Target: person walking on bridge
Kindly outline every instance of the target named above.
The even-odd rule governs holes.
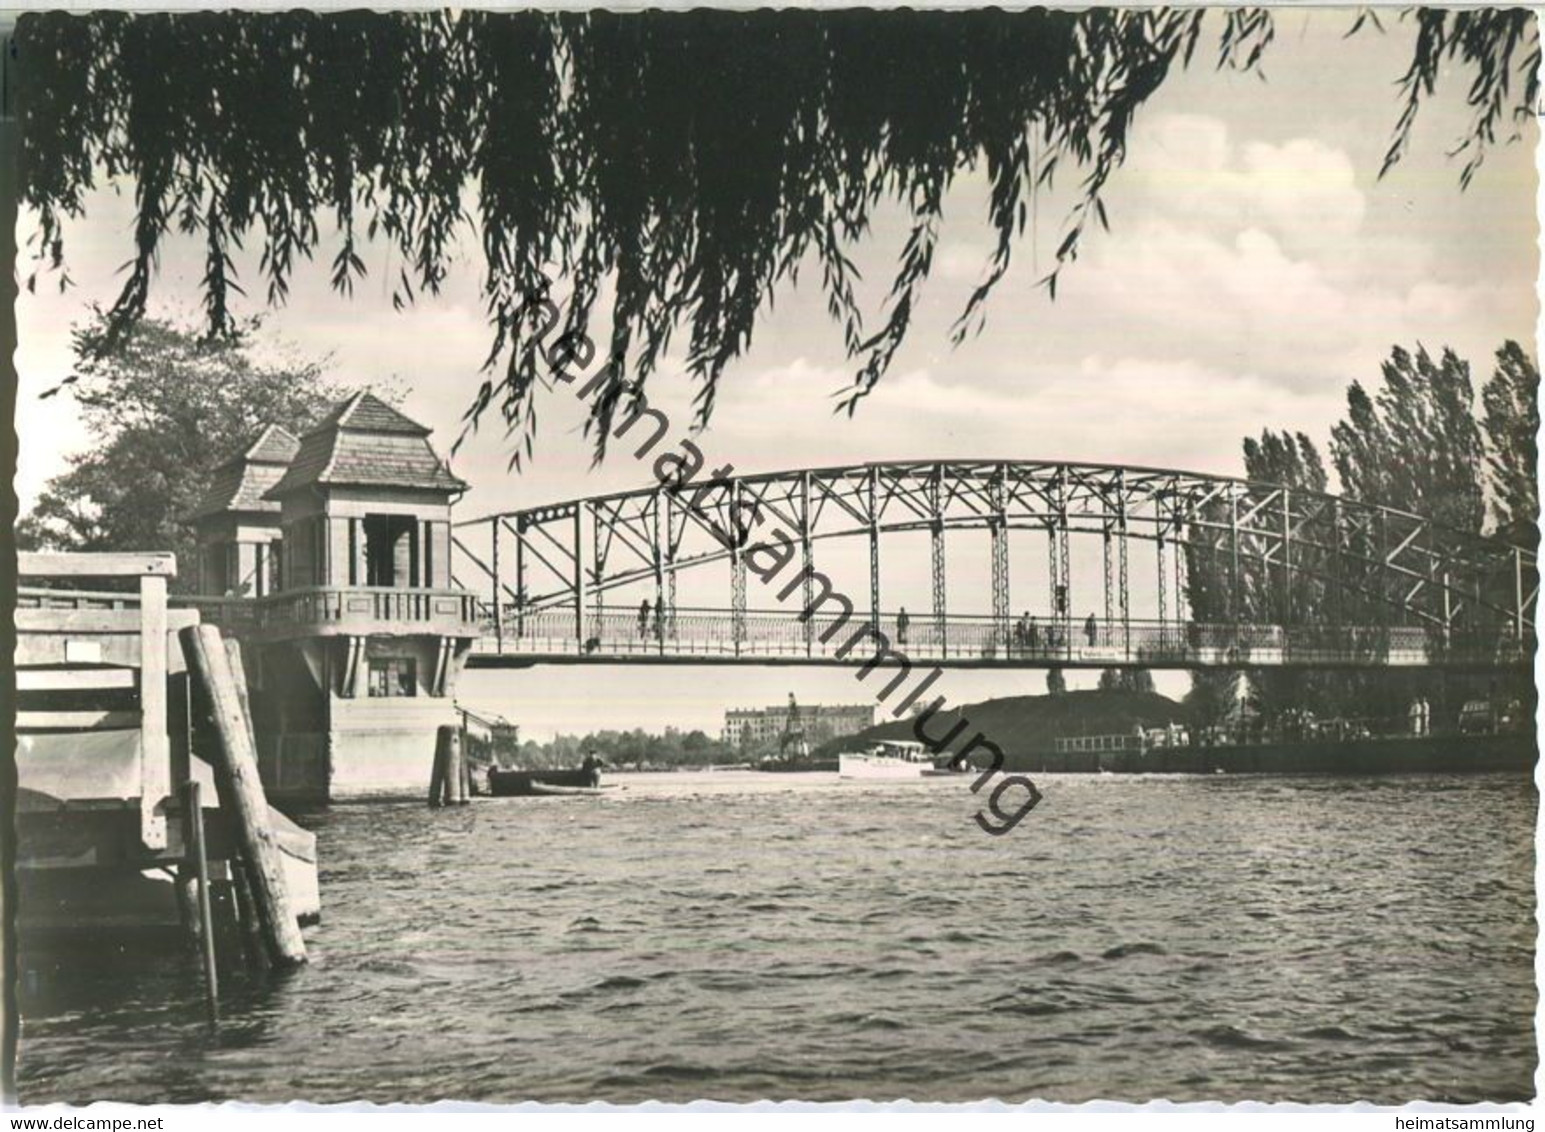
[[[641,640],[647,639],[650,620],[651,604],[647,598],[642,601],[638,615],[638,635]]]
[[[904,646],[907,642],[907,634],[910,623],[910,619],[904,606],[902,606],[898,613],[896,621],[898,643]]]
[[[1096,645],[1098,633],[1097,622],[1094,614],[1092,611],[1087,618],[1084,627],[1087,643],[1091,647]]]

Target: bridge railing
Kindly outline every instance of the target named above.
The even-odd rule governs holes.
[[[879,630],[890,648],[916,660],[990,664],[1096,666],[1107,664],[1214,666],[1342,665],[1355,664],[1396,666],[1516,664],[1528,659],[1530,642],[1521,643],[1507,633],[1449,633],[1421,626],[1274,626],[1145,621],[999,621],[989,616],[953,615],[942,621],[925,614],[910,619],[903,630],[894,612],[880,617]],[[856,613],[850,618],[815,615],[807,622],[789,611],[749,611],[741,618],[725,610],[685,609],[642,617],[636,609],[604,607],[586,613],[582,633],[571,608],[525,611],[507,604],[497,623],[486,602],[479,605],[482,633],[474,651],[539,656],[554,656],[780,659],[802,658],[862,663],[875,655],[881,644],[868,630],[868,615]]]

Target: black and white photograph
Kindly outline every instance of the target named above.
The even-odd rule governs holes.
[[[1540,36],[1534,9],[1481,7],[559,7],[24,10],[3,15],[0,186],[10,529],[4,865],[5,1107],[67,1114],[102,1101],[177,1115],[192,1105],[435,1106],[927,1106],[1360,1106],[1384,1127],[1532,1129],[1538,1072],[1536,952]],[[1396,1123],[1410,1107],[1471,1124]]]

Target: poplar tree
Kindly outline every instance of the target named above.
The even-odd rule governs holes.
[[[1489,443],[1487,456],[1493,525],[1499,537],[1517,545],[1532,549],[1539,544],[1538,432],[1540,427],[1538,396],[1540,377],[1536,363],[1518,343],[1510,340],[1497,351],[1495,372],[1482,391],[1485,429]]]
[[[1466,534],[1481,535],[1485,522],[1485,452],[1468,364],[1447,347],[1436,360],[1420,346],[1414,355],[1396,345],[1382,368],[1382,386],[1373,397],[1356,381],[1348,389],[1348,416],[1332,429],[1331,450],[1343,492],[1349,498],[1418,514]]]

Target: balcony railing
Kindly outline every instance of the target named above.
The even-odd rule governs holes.
[[[177,599],[180,603],[196,606],[204,620],[217,624],[227,631],[271,639],[298,636],[325,635],[416,634],[469,637],[480,633],[476,598],[465,591],[447,589],[370,587],[305,587],[255,599],[194,597]]]

